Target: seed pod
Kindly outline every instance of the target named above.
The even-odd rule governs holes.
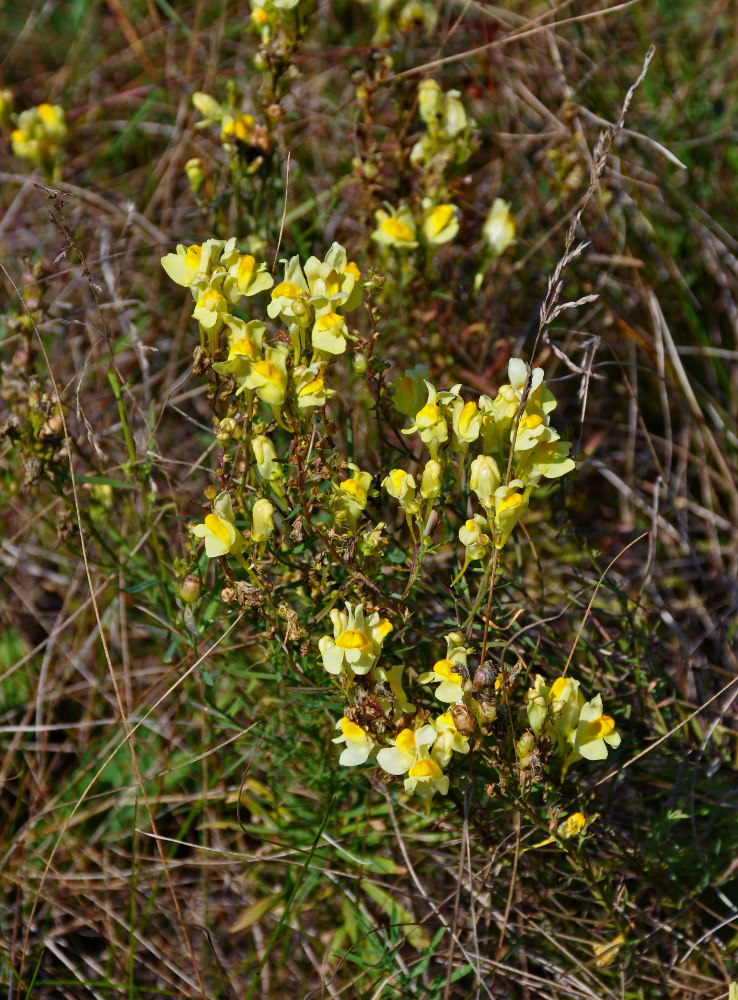
[[[202,587],[200,578],[195,574],[188,574],[182,581],[179,588],[179,597],[188,605],[193,604],[200,598]]]

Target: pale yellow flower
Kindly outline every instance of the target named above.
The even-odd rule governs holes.
[[[205,540],[205,550],[207,558],[216,558],[229,553],[236,555],[242,551],[245,543],[242,534],[235,528],[235,518],[230,495],[224,491],[219,494],[213,503],[212,512],[205,517],[204,523],[194,525],[191,530],[194,535]]]

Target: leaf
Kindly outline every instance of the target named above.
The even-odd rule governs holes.
[[[234,933],[246,930],[276,908],[277,904],[282,900],[282,892],[272,894],[256,902],[244,910],[234,924],[229,927],[229,932]]]

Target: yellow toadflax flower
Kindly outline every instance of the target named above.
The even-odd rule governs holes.
[[[422,757],[429,760],[428,749],[436,739],[436,731],[432,725],[426,724],[415,730],[408,728],[402,729],[396,738],[388,741],[390,745],[378,751],[377,756],[377,762],[383,770],[392,775],[400,775],[409,771],[418,761]]]
[[[515,479],[506,485],[502,485],[495,490],[494,501],[495,547],[500,549],[504,546],[518,521],[528,506],[530,494],[534,484],[530,483],[526,486],[521,480]]]
[[[449,777],[443,774],[442,768],[432,756],[421,756],[410,768],[404,782],[405,792],[417,794],[425,801],[426,813],[429,816],[432,799],[437,792],[442,795],[446,795],[449,787]]]
[[[482,414],[476,402],[472,401],[466,402],[459,396],[453,403],[452,419],[453,439],[454,449],[465,455],[470,445],[478,439],[481,430]]]
[[[437,459],[439,446],[447,441],[449,437],[448,429],[447,408],[458,395],[460,384],[455,386],[450,390],[437,391],[430,382],[424,381],[428,393],[426,404],[418,410],[410,427],[403,429],[401,433],[407,435],[418,433],[423,443],[427,445],[431,453],[431,458]]]
[[[346,249],[335,241],[325,255],[325,259],[321,261],[313,255],[305,262],[304,273],[309,287],[311,302],[317,312],[334,311],[340,308],[350,312],[361,304],[360,272],[356,264],[348,261]]]
[[[317,316],[312,330],[312,345],[314,349],[335,356],[342,354],[346,350],[348,331],[344,317],[332,311],[328,311]]]
[[[235,528],[235,518],[230,495],[224,491],[219,494],[213,503],[212,513],[208,514],[202,524],[197,524],[190,529],[196,537],[205,539],[205,550],[207,558],[215,558],[228,554],[238,555],[242,552],[245,543],[242,534]]]
[[[288,377],[286,365],[287,355],[286,345],[278,344],[273,347],[265,347],[264,352],[265,358],[252,364],[249,373],[241,381],[238,392],[245,388],[255,390],[258,397],[266,403],[271,406],[276,416],[286,396],[288,381]]]
[[[431,752],[431,756],[441,768],[446,767],[451,759],[453,752],[467,754],[470,749],[470,737],[460,733],[457,729],[450,711],[448,711],[431,721],[436,731],[437,737]]]
[[[448,203],[434,205],[426,199],[423,206],[424,210],[421,225],[421,229],[425,242],[432,247],[441,245],[454,239],[459,230],[459,210],[455,205]]]
[[[489,511],[494,508],[494,495],[501,483],[502,478],[497,463],[494,458],[484,455],[480,455],[472,461],[470,469],[469,487],[477,496],[481,504]]]
[[[427,394],[427,385],[426,381],[429,375],[429,370],[426,364],[418,364],[412,369],[406,370],[403,375],[394,380],[394,393],[392,399],[395,408],[405,416],[413,417],[422,406]]]
[[[343,716],[336,728],[341,728],[341,735],[333,739],[333,743],[345,743],[346,745],[339,759],[339,763],[344,766],[355,766],[363,764],[368,758],[374,746],[372,738],[357,724]]]
[[[294,324],[304,328],[311,324],[313,317],[313,310],[309,303],[310,291],[298,257],[294,256],[288,261],[282,261],[285,265],[285,279],[272,288],[271,301],[267,307],[268,316],[274,319],[279,316],[286,325]]]
[[[319,364],[314,364],[310,366],[298,366],[294,371],[295,392],[298,408],[307,411],[322,407],[335,395],[335,390],[329,388],[325,380],[323,367]]]
[[[227,360],[223,362],[217,362],[212,365],[213,370],[221,374],[233,374],[236,378],[241,379],[248,375],[253,363],[261,358],[261,347],[266,325],[257,320],[246,322],[229,314],[224,317],[224,324],[228,330],[227,337],[228,353]]]
[[[57,105],[43,103],[37,107],[21,112],[18,117],[17,126],[11,133],[11,146],[15,155],[51,172],[57,167],[61,146],[67,137],[67,128],[64,109]]]
[[[161,258],[162,267],[174,282],[184,287],[189,287],[193,298],[198,299],[209,286],[211,277],[218,270],[225,276],[225,268],[221,266],[221,256],[226,255],[235,250],[235,237],[227,241],[212,239],[206,240],[203,244],[177,245],[176,252],[168,254]]]
[[[402,469],[398,468],[390,471],[381,484],[390,496],[397,500],[404,511],[409,515],[414,515],[418,513],[419,505],[416,499],[416,486],[414,478]]]
[[[372,477],[370,473],[363,471],[353,463],[348,463],[348,468],[353,471],[351,477],[341,482],[337,487],[334,483],[329,502],[332,506],[334,520],[338,525],[347,527],[352,534],[357,533],[357,520],[367,505],[369,492],[372,482]]]
[[[252,512],[251,541],[262,545],[269,539],[275,528],[273,516],[275,508],[269,500],[260,497],[255,503]]]
[[[387,210],[381,208],[375,212],[377,227],[371,235],[371,238],[381,245],[398,250],[409,250],[418,247],[415,222],[410,209],[406,206],[402,205],[396,210],[387,204]]]
[[[333,608],[330,615],[334,628],[334,637],[324,636],[318,641],[324,667],[328,673],[335,675],[347,670],[359,675],[367,674],[375,664],[379,657],[384,639],[392,630],[392,624],[375,612],[365,620],[363,606],[359,603],[353,608],[347,601],[345,613]]]
[[[417,680],[421,685],[436,683],[440,686],[436,687],[435,695],[438,700],[448,704],[454,704],[461,700],[469,678],[467,660],[469,649],[464,645],[465,641],[463,634],[459,632],[452,632],[446,635],[447,650],[446,656],[435,663],[432,671],[422,673]]]

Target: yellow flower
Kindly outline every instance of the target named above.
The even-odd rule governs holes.
[[[209,95],[203,92],[195,92],[192,96],[192,104],[204,117],[204,121],[198,123],[199,128],[200,127],[221,121],[227,113],[221,104]]]
[[[38,106],[22,112],[18,115],[17,127],[11,134],[11,142],[13,153],[20,158],[31,160],[34,165],[42,167],[50,172],[56,165],[59,157],[61,145],[67,137],[67,128],[64,109],[57,105],[43,103]]]
[[[333,739],[333,743],[345,743],[346,745],[339,759],[339,763],[344,766],[356,766],[364,763],[368,758],[374,745],[371,737],[357,724],[343,716],[337,725],[341,730],[341,735]]]
[[[477,440],[481,431],[482,415],[476,402],[472,401],[464,403],[463,398],[459,397],[454,401],[452,415],[452,425],[454,436],[454,447],[464,455],[470,444]]]
[[[256,463],[259,476],[264,482],[276,483],[282,479],[284,474],[281,466],[276,460],[276,451],[271,439],[264,435],[255,435],[251,442],[251,447]]]
[[[404,781],[405,792],[418,794],[425,802],[427,815],[429,816],[431,801],[436,792],[442,795],[447,794],[449,786],[449,777],[444,775],[441,767],[431,756],[421,755],[410,768],[407,777]]]
[[[447,766],[454,752],[466,755],[470,751],[469,737],[458,732],[450,710],[435,718],[431,723],[436,731],[437,737],[431,752],[432,758],[443,768]]]
[[[594,699],[584,704],[581,709],[576,731],[573,735],[573,755],[592,761],[606,759],[608,752],[608,747],[615,749],[620,745],[621,739],[620,735],[617,731],[614,720],[603,712],[601,695],[596,695]]]
[[[168,254],[161,258],[162,267],[172,280],[185,287],[189,287],[192,295],[197,300],[210,285],[211,278],[215,275],[220,282],[227,272],[221,264],[221,257],[228,258],[235,250],[235,237],[227,241],[212,239],[208,239],[202,244],[193,244],[187,247],[182,244],[177,245],[176,252]]]
[[[484,530],[488,528],[487,519],[478,514],[467,520],[459,530],[459,540],[465,548],[465,560],[467,565],[470,561],[484,559],[488,553],[491,545],[491,540]]]
[[[440,496],[442,488],[442,466],[438,461],[431,459],[425,465],[422,477],[420,491],[421,497],[426,500],[430,500],[435,499]]]
[[[400,250],[408,250],[417,247],[415,222],[409,208],[402,204],[396,211],[388,205],[387,210],[381,209],[375,212],[377,227],[370,237],[381,245]]]
[[[568,840],[585,833],[590,825],[597,819],[598,814],[594,814],[589,817],[580,812],[571,813],[565,820],[559,822],[557,827],[555,836],[551,836],[533,845],[534,848],[540,848],[556,842],[557,838],[564,840]]]
[[[446,656],[435,663],[433,669],[420,675],[418,679],[420,684],[438,683],[439,687],[435,690],[435,696],[441,701],[447,703],[456,703],[462,699],[469,677],[469,673],[467,665],[468,649],[464,644],[465,640],[463,634],[458,632],[453,632],[446,635],[447,651]]]
[[[189,159],[185,164],[184,170],[193,194],[197,195],[202,188],[205,182],[205,178],[202,167],[202,162],[199,158],[195,157]]]
[[[430,382],[424,381],[428,394],[426,404],[415,414],[415,418],[410,427],[402,430],[403,434],[408,435],[418,433],[422,441],[428,446],[431,453],[431,458],[436,459],[439,446],[447,441],[449,436],[446,409],[452,401],[457,397],[460,385],[453,386],[451,390],[437,391]]]
[[[254,119],[251,115],[245,114],[238,114],[234,116],[227,114],[221,120],[221,132],[220,137],[225,149],[229,148],[231,140],[241,142],[246,142],[251,134],[255,124]]]
[[[399,502],[401,507],[410,515],[418,514],[419,504],[415,498],[416,487],[414,479],[410,474],[398,468],[390,471],[382,483],[388,494]]]
[[[235,518],[230,495],[226,492],[222,492],[214,499],[212,512],[205,517],[204,523],[193,526],[191,530],[194,535],[205,540],[205,550],[207,558],[216,558],[228,553],[238,554],[243,550],[244,544],[243,535],[235,528]]]
[[[425,241],[431,246],[437,246],[450,241],[457,235],[459,229],[458,208],[452,204],[446,203],[433,206],[431,202],[426,199],[423,206],[424,212],[421,224],[421,228]]]
[[[402,376],[395,379],[393,401],[395,407],[404,415],[413,417],[420,408],[427,393],[426,380],[429,374],[429,368],[424,364],[418,364],[412,369],[406,370]]]
[[[509,484],[499,486],[494,493],[494,522],[496,530],[495,535],[495,545],[499,550],[504,546],[516,524],[528,506],[530,493],[534,484],[525,485],[520,479],[514,479]]]
[[[416,730],[405,728],[395,738],[388,741],[390,745],[378,751],[377,756],[377,762],[383,770],[392,775],[400,775],[410,770],[417,762],[421,755],[428,759],[427,748],[432,745],[436,737],[436,732],[432,725],[427,724]]]
[[[344,317],[334,312],[330,311],[317,317],[312,331],[312,342],[313,348],[335,356],[341,354],[345,351],[347,342],[346,338],[348,333]]]
[[[249,373],[241,382],[238,392],[245,388],[252,389],[256,391],[258,397],[272,407],[278,409],[285,400],[288,382],[288,377],[286,365],[287,351],[286,345],[278,344],[274,347],[268,347],[264,349],[265,359],[253,363]]]
[[[208,287],[199,297],[192,315],[198,322],[201,328],[207,331],[211,338],[216,336],[222,328],[228,311],[228,302],[224,296],[213,287]]]
[[[418,106],[421,119],[431,129],[438,126],[443,104],[443,93],[438,83],[431,78],[422,81],[418,88]]]
[[[357,521],[367,504],[369,491],[372,481],[371,474],[363,471],[353,463],[348,463],[348,468],[352,470],[352,476],[333,488],[331,499],[334,519],[339,524],[345,524],[354,535],[357,529]]]
[[[384,639],[392,629],[391,623],[375,612],[366,620],[364,616],[363,605],[358,604],[353,608],[347,601],[345,613],[333,608],[330,615],[334,628],[334,637],[324,636],[318,641],[324,667],[328,673],[336,675],[347,669],[354,674],[364,675],[374,666],[380,655]]]
[[[462,103],[460,91],[456,90],[450,90],[444,96],[442,115],[442,128],[446,137],[450,139],[456,138],[468,128],[469,121]]]
[[[222,263],[228,268],[228,273],[223,282],[223,292],[232,303],[236,305],[242,296],[251,297],[259,292],[272,288],[273,280],[267,269],[266,262],[257,263],[255,258],[249,254],[242,254],[234,249],[231,253],[224,257]]]
[[[321,365],[315,364],[309,366],[299,366],[294,369],[295,393],[299,409],[308,411],[325,405],[329,399],[335,395],[335,391],[327,386]]]
[[[312,304],[317,312],[334,311],[339,308],[350,312],[361,303],[360,272],[356,264],[348,261],[346,250],[335,241],[327,252],[323,261],[312,255],[305,263],[304,272],[309,288]]]
[[[409,702],[402,684],[402,679],[404,668],[401,664],[388,667],[377,665],[376,670],[377,682],[389,685],[390,691],[394,699],[394,703],[378,694],[380,702],[387,712],[392,712],[394,718],[404,715],[410,715],[416,712],[416,706]]]
[[[271,290],[271,301],[267,307],[267,314],[274,319],[279,316],[286,324],[295,324],[300,327],[306,327],[312,322],[313,310],[309,303],[310,295],[309,287],[301,266],[298,256],[293,256],[289,261],[285,261],[285,278]]]
[[[250,370],[253,363],[261,358],[261,346],[266,327],[261,321],[246,322],[229,314],[224,317],[224,323],[228,330],[227,337],[228,353],[227,360],[223,362],[217,362],[212,365],[213,369],[220,374],[232,374],[239,378],[244,378]]]

